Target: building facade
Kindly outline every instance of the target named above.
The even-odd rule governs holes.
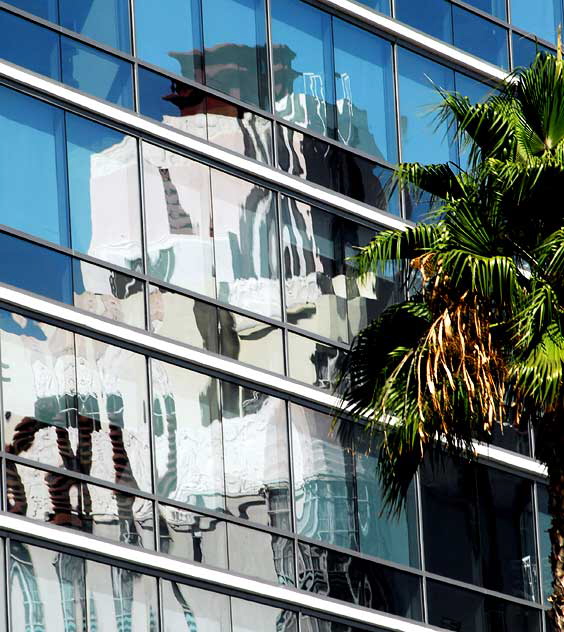
[[[394,269],[359,283],[349,257],[379,230],[404,226],[423,216],[426,201],[389,185],[398,160],[465,164],[465,151],[433,117],[437,86],[483,100],[511,68],[531,62],[537,50],[553,50],[563,11],[562,0],[74,0],[15,0],[0,3],[0,586],[0,628],[13,632],[416,632],[434,628],[464,632],[545,632],[550,582],[547,501],[544,471],[534,457],[534,438],[527,428],[498,431],[491,445],[477,445],[479,460],[471,467],[422,468],[412,486],[405,511],[396,520],[385,516],[376,474],[377,440],[346,419],[331,424],[335,380],[343,355],[355,334],[387,305],[401,297],[401,279]]]

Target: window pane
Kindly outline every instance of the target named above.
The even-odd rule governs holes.
[[[0,9],[0,31],[2,35],[0,42],[0,57],[8,61],[24,67],[30,70],[60,81],[60,58],[59,37],[55,32],[4,11]],[[29,46],[29,42],[33,42],[33,46]]]
[[[151,501],[86,483],[63,474],[44,471],[7,461],[6,466],[6,492],[8,500],[8,510],[15,514],[25,516],[31,519],[81,531],[87,534],[127,544],[154,549],[153,526],[153,509]],[[64,445],[64,437],[59,442],[59,446]]]
[[[76,335],[78,409],[80,422],[89,429],[90,452],[86,451],[80,459],[80,472],[135,488],[150,490],[151,472],[149,445],[146,358],[122,348],[112,346],[105,343]]]
[[[350,626],[343,626],[343,624],[329,621],[310,616],[300,616],[300,626],[301,632],[364,632],[363,629]],[[385,632],[384,629],[372,627],[370,628],[375,632]]]
[[[273,0],[272,5],[272,33],[275,111],[280,116],[293,123],[331,137],[335,135],[334,107],[335,103],[331,35],[331,19],[330,15],[298,0]]]
[[[532,3],[528,0],[511,0],[510,4],[511,8],[511,20],[514,25],[527,31],[551,43],[556,43],[557,29],[559,24],[561,24],[563,19],[562,12],[562,4],[560,0],[542,0]]]
[[[203,294],[214,296],[213,244],[211,222],[210,177],[209,167],[187,158],[147,143],[142,144],[143,155],[145,206],[148,210],[146,217],[148,273],[161,280]]]
[[[110,46],[131,53],[129,17],[129,0],[90,0],[86,2],[80,2],[76,0],[59,0],[60,22],[62,26]]]
[[[0,222],[14,228],[65,246],[69,245],[66,197],[66,171],[63,132],[63,112],[42,102],[0,86],[0,135],[2,139],[0,146]]]
[[[341,370],[345,354],[343,350],[329,345],[294,333],[289,331],[287,336],[288,346],[289,376],[295,379],[330,392],[335,390],[337,378]]]
[[[272,325],[219,308],[218,313],[219,317],[220,353],[233,359],[262,368],[266,370],[278,373],[284,373],[284,356],[282,330]]]
[[[333,19],[333,34],[335,51],[336,95],[338,126],[338,139],[346,144],[392,162],[397,162],[397,149],[392,68],[392,49],[390,43],[364,30],[338,19]]]
[[[538,504],[538,526],[539,532],[540,566],[542,585],[542,597],[544,605],[550,605],[548,599],[552,594],[552,573],[550,560],[551,552],[551,544],[548,532],[551,526],[552,519],[549,510],[549,503],[548,490],[545,485],[537,484]]]
[[[462,632],[541,632],[540,611],[517,604],[465,590],[434,581],[427,580],[429,621],[433,625]]]
[[[416,3],[411,0],[395,0],[396,16],[397,19],[413,27],[441,40],[448,42],[452,42],[451,4],[446,0],[420,0]]]
[[[288,322],[323,336],[340,341],[348,341],[346,282],[342,241],[342,220],[335,215],[284,196],[280,199],[283,227],[283,252],[287,315]]]
[[[391,14],[390,13],[390,0],[359,0],[359,3],[367,6],[387,15]]]
[[[162,580],[162,602],[164,626],[164,632],[193,632],[194,629],[213,632],[232,632],[230,610],[230,598],[226,595]]]
[[[292,424],[296,518],[298,531],[301,535],[356,550],[358,545],[355,504],[355,489],[353,469],[354,457],[351,450],[351,426],[342,422],[332,428],[332,417],[291,403],[290,410]]]
[[[62,35],[61,40],[62,62],[62,81],[70,86],[92,95],[128,109],[133,109],[133,99],[132,68],[130,63],[101,51],[66,37]]]
[[[52,22],[58,22],[58,0],[10,0],[10,4],[15,6],[28,12],[43,18]]]
[[[73,265],[74,305],[100,316],[136,327],[145,328],[144,282],[128,275],[83,261],[74,258]]]
[[[69,194],[71,213],[72,245],[75,250],[126,268],[139,269],[141,265],[141,239],[137,147],[136,139],[84,118],[67,114],[67,150],[69,170]]]
[[[503,68],[508,68],[508,34],[505,28],[458,7],[453,5],[453,18],[454,44],[468,52]]]
[[[2,264],[0,268],[0,281],[42,296],[69,304],[73,304],[72,295],[71,278],[72,274],[71,267],[72,261],[71,257],[44,247],[4,233],[0,233],[0,251],[2,255]]]
[[[169,0],[164,11],[161,0],[135,0],[135,22],[137,53],[138,57],[172,72],[202,82],[201,66],[202,62],[202,46],[200,22],[199,0]]]
[[[265,24],[265,15],[264,0],[203,0],[203,25],[205,48],[205,72],[207,85],[217,89],[243,101],[251,103],[265,109],[269,109],[268,88],[268,75],[266,57]],[[218,19],[218,16],[228,16],[228,19]]]
[[[135,630],[135,632],[154,632],[157,628],[158,613],[157,598],[157,583],[155,578],[137,573],[127,569],[86,561],[86,577],[88,608],[88,630],[98,630],[106,632],[121,632],[125,630]]]
[[[513,68],[521,66],[526,67],[530,65],[534,60],[538,52],[546,52],[550,54],[554,54],[554,51],[532,40],[522,36],[514,32],[512,35],[512,46]]]
[[[232,632],[278,632],[283,630],[285,632],[297,632],[297,615],[293,612],[263,605],[240,599],[231,598],[232,624]]]
[[[77,632],[86,632],[86,610],[84,562],[81,558],[11,540],[9,550],[10,603],[11,631],[36,630],[43,632],[59,632],[63,630],[73,630]]]
[[[235,516],[282,529],[291,530],[288,445],[286,407],[284,400],[268,396],[224,381],[222,388],[225,476],[227,500],[227,510]]]
[[[441,98],[435,86],[451,91],[454,89],[454,74],[452,70],[402,48],[398,48],[399,97],[400,103],[400,126],[402,141],[402,160],[411,162],[440,163],[457,160],[456,144],[444,123],[437,127],[435,115],[432,108],[441,102]],[[417,12],[424,13],[418,5]]]
[[[211,174],[213,205],[217,295],[221,301],[261,314],[275,318],[281,318],[281,298],[279,274],[277,217],[276,212],[275,197],[272,191],[241,179],[213,169]]]
[[[420,581],[418,577],[373,562],[321,547],[299,542],[298,567],[300,587],[305,590],[358,605],[405,617],[422,620],[421,604]]]
[[[219,393],[216,379],[152,359],[151,366],[153,393],[153,429],[155,437],[157,492],[161,496],[197,506],[220,510],[224,508],[224,485],[222,431],[219,416]]]
[[[481,10],[489,13],[503,20],[507,19],[506,18],[506,13],[505,0],[465,0],[467,4],[475,7]]]

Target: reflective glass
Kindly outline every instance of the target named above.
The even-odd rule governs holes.
[[[58,526],[72,528],[94,536],[132,545],[153,549],[153,509],[151,501],[83,482],[63,474],[44,471],[6,461],[6,493],[9,512],[42,522],[47,522]]]
[[[298,548],[298,575],[301,589],[361,606],[413,619],[422,620],[420,581],[418,577],[380,564],[321,547],[300,542]]]
[[[507,29],[477,15],[453,5],[453,22],[454,42],[456,46],[493,64],[507,69],[509,65],[508,54],[508,33]]]
[[[530,2],[530,0],[510,0],[511,14],[512,24],[529,32],[551,43],[556,43],[557,31],[558,25],[563,22],[562,5],[561,0],[539,0],[535,2]]]
[[[66,164],[63,131],[63,111],[4,87],[0,87],[0,135],[2,139],[0,146],[0,222],[14,228],[65,246],[69,245],[66,193]]]
[[[506,18],[506,11],[505,0],[465,0],[466,3],[488,13],[489,13],[503,20],[507,19]]]
[[[141,264],[141,226],[138,171],[137,142],[135,138],[81,117],[69,114],[66,119],[72,246],[76,250],[125,268],[138,269]]]
[[[73,274],[74,302],[75,306],[100,316],[136,327],[145,328],[144,282],[128,275],[83,261],[73,258]]]
[[[202,45],[200,7],[200,0],[168,0],[164,11],[162,0],[135,0],[135,24],[137,51],[138,57],[172,72],[202,82]]]
[[[447,0],[420,0],[416,3],[411,0],[395,0],[396,18],[405,23],[438,39],[448,42],[452,42],[452,28],[451,5]]]
[[[281,318],[281,297],[279,271],[277,219],[275,197],[272,191],[241,179],[213,169],[211,175],[213,203],[214,231],[217,296],[221,301],[261,314],[275,318]]]
[[[290,511],[289,466],[286,405],[283,400],[253,391],[224,381],[222,387],[223,419],[223,438],[227,510],[235,516],[282,529],[291,530]]]
[[[196,347],[219,353],[217,308],[209,304],[157,286],[151,285],[149,291],[149,310],[151,322],[151,331],[162,336]]]
[[[161,583],[162,587],[163,632],[192,632],[196,630],[219,632],[232,632],[231,623],[230,598],[222,594],[163,580]]]
[[[83,473],[131,487],[150,490],[151,472],[149,445],[147,378],[146,357],[93,339],[77,335],[75,339],[79,425],[89,434],[84,439],[90,443],[90,453],[82,456],[80,466]]]
[[[60,81],[60,59],[59,36],[55,32],[0,9],[0,30],[2,37],[0,41],[0,57],[8,61],[38,73]],[[34,42],[31,47],[28,42]]]
[[[362,427],[354,426],[354,454],[357,496],[359,538],[360,552],[401,564],[415,567],[419,566],[419,546],[417,530],[417,517],[415,483],[410,484],[405,506],[399,515],[390,517],[384,506],[383,491],[378,479],[378,452],[379,448],[378,437],[370,437]]]
[[[390,43],[364,30],[338,19],[334,19],[333,24],[336,88],[336,102],[338,129],[338,140],[390,162],[397,162],[397,148],[392,67],[392,49]]]
[[[553,50],[546,47],[537,42],[522,36],[514,32],[512,35],[512,63],[514,68],[522,66],[523,67],[528,67],[534,60],[538,52],[546,52],[550,54],[554,54]]]
[[[194,505],[215,509],[224,509],[224,486],[222,432],[219,416],[219,393],[216,379],[156,360],[151,360],[151,367],[153,398],[153,430],[155,437],[155,448],[157,492],[161,496]]]
[[[342,244],[342,220],[335,215],[284,196],[280,198],[283,227],[283,254],[287,315],[287,321],[323,336],[340,341],[348,341],[347,303],[344,255]]]
[[[0,251],[2,255],[2,264],[0,268],[0,281],[40,295],[72,305],[72,273],[71,269],[72,261],[71,257],[44,247],[4,233],[0,233]]]
[[[133,109],[133,98],[132,67],[130,63],[99,50],[78,42],[62,35],[61,40],[62,72],[62,81],[66,84],[99,98],[129,109]]]
[[[363,632],[363,629],[351,626],[346,626],[343,624],[325,620],[310,616],[300,616],[300,628],[301,632]],[[384,630],[380,628],[370,628],[376,632],[384,632]]]
[[[214,296],[214,254],[211,219],[210,182],[210,169],[205,165],[148,143],[143,143],[143,173],[147,239],[148,273],[156,278],[202,294]]]
[[[297,616],[294,612],[271,607],[236,598],[231,598],[232,625],[232,632],[297,632]]]
[[[334,72],[332,56],[331,29],[331,15],[298,0],[273,0],[271,10],[274,86],[274,102],[276,114],[293,123],[331,137],[335,135],[335,117]]]
[[[43,18],[52,22],[58,22],[58,0],[10,0],[10,4],[15,6],[28,12]]]
[[[155,578],[122,568],[97,563],[89,560],[86,564],[86,579],[88,606],[88,631],[99,630],[105,632],[124,632],[129,630],[137,632],[158,632],[158,622],[157,582]]]
[[[549,503],[548,490],[546,485],[537,484],[538,504],[538,521],[539,539],[542,598],[545,605],[549,605],[548,598],[552,593],[552,573],[550,560],[551,548],[550,537],[548,531],[550,529],[552,521],[549,510]]]
[[[160,515],[159,534],[161,552],[183,559],[223,569],[228,569],[227,544],[227,524],[221,520],[178,508],[159,504]]]
[[[266,57],[266,37],[265,32],[266,24],[264,0],[203,0],[202,7],[206,84],[243,101],[251,103],[265,110],[269,109],[268,86],[268,73]],[[218,16],[228,16],[228,19],[218,19]]]
[[[228,532],[229,567],[232,571],[264,580],[273,583],[295,586],[294,549],[294,541],[281,536],[243,527],[230,523],[228,523]]]
[[[303,536],[352,549],[358,549],[358,539],[356,519],[356,493],[354,479],[354,457],[351,449],[352,429],[349,424],[341,422],[332,427],[332,417],[291,403],[290,410],[292,426],[295,497],[297,530]]]
[[[352,153],[343,147],[336,146],[288,127],[278,124],[277,129],[278,159],[279,167],[291,174],[302,177],[310,181],[393,214],[399,214],[399,205],[397,191],[390,194],[388,185],[393,171],[368,159]]]
[[[389,15],[390,13],[390,0],[359,0],[359,3],[365,5],[374,9],[382,13]]]
[[[529,456],[531,455],[531,448],[529,434],[529,430],[526,422],[518,426],[512,425],[511,422],[505,422],[500,427],[500,423],[495,423],[492,428],[491,437],[486,437],[486,441],[490,440],[493,445]]]
[[[490,596],[472,592],[434,581],[427,580],[429,623],[450,630],[456,630],[460,632],[541,632],[541,611],[503,600]]]
[[[294,333],[289,331],[287,335],[288,346],[289,376],[295,379],[333,393],[346,353],[341,349]]]
[[[443,575],[530,600],[538,600],[538,574],[535,548],[530,481],[485,466],[455,465],[448,460],[442,465],[437,465],[434,475],[428,463],[422,470],[423,525],[427,569],[431,572]],[[443,518],[439,521],[435,518],[439,515]]]
[[[282,329],[224,309],[218,309],[219,321],[219,331],[220,353],[233,359],[277,373],[284,373],[284,355]]]
[[[131,52],[129,16],[129,0],[89,0],[85,1],[69,0],[59,0],[60,24],[65,27],[107,45],[121,50],[125,52]]]
[[[437,86],[451,92],[454,88],[454,74],[452,70],[410,51],[398,47],[399,99],[402,160],[410,162],[435,163],[444,163],[450,160],[457,161],[456,145],[445,124],[437,125],[434,107],[442,101]],[[426,12],[417,4],[417,14]],[[411,0],[407,0],[411,7],[415,7]]]
[[[86,604],[84,562],[81,558],[11,540],[9,550],[9,578],[11,628],[12,632],[26,631],[55,632],[67,631],[86,632]]]

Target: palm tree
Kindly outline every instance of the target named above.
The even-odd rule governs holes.
[[[466,171],[451,164],[423,165],[416,163],[399,165],[398,182],[427,192],[441,204],[431,221],[410,228],[380,232],[356,259],[361,277],[395,264],[407,267],[408,299],[389,308],[357,336],[345,363],[341,380],[343,412],[366,421],[369,432],[383,432],[379,463],[379,474],[390,511],[401,509],[409,484],[424,457],[441,445],[446,453],[473,458],[472,441],[489,437],[494,424],[532,422],[536,431],[537,457],[547,465],[553,572],[552,616],[555,630],[564,632],[564,215],[559,197],[564,189],[564,67],[561,57],[539,55],[531,67],[514,72],[487,101],[474,105],[462,95],[444,92],[439,116],[454,127],[461,141],[468,145],[469,159]]]

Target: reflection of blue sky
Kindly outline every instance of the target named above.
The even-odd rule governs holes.
[[[561,0],[511,0],[511,16],[513,24],[544,39],[554,43],[556,40],[556,33],[558,24],[562,23],[562,13]]]
[[[264,45],[264,0],[204,0],[203,8],[204,39],[206,48],[211,48],[219,44],[230,43],[254,47],[258,45]],[[223,16],[221,20],[217,18]]]

